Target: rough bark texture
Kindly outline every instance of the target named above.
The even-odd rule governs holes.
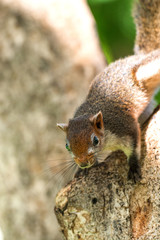
[[[112,240],[124,239],[127,240],[135,239],[144,240],[160,240],[160,218],[159,214],[160,210],[160,130],[160,111],[158,111],[143,128],[142,133],[142,160],[141,158],[142,172],[143,176],[141,181],[135,185],[132,181],[127,180],[128,165],[125,157],[121,152],[113,153],[106,161],[106,162],[94,168],[89,169],[88,174],[74,179],[63,189],[57,194],[55,212],[62,230],[63,239],[72,240]]]
[[[46,162],[50,159],[62,159],[65,157],[64,152],[64,142],[63,137],[56,128],[56,122],[66,119],[72,116],[73,111],[82,99],[76,97],[78,95],[83,97],[87,91],[90,80],[104,67],[104,60],[102,55],[94,28],[94,22],[86,5],[83,0],[45,0],[32,1],[18,0],[0,0],[0,87],[1,91],[0,98],[0,206],[0,227],[3,232],[5,240],[44,240],[54,239],[59,240],[56,220],[53,213],[53,207],[52,202],[55,195],[54,181],[50,179],[49,174],[45,174]]]

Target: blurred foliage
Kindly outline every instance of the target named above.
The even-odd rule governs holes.
[[[135,37],[135,27],[134,22],[132,16],[132,12],[133,0],[87,0],[89,6],[92,12],[95,19],[100,40],[102,48],[108,63],[120,58],[133,54],[134,43]],[[160,104],[160,91],[155,97],[156,101]]]
[[[155,98],[159,105],[160,103],[160,89],[157,94],[156,93]]]
[[[102,48],[108,62],[109,63],[121,57],[127,56],[132,54],[133,50],[135,34],[135,28],[132,16],[132,10],[133,0],[88,0],[89,5],[97,24],[97,29],[100,39]]]

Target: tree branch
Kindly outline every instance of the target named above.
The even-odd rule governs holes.
[[[127,176],[128,170],[128,166],[126,158],[122,152],[114,152],[104,163],[90,169],[87,175],[81,175],[77,178],[75,178],[64,188],[58,193],[56,200],[55,212],[63,234],[64,238],[70,240],[83,239],[87,240],[92,239],[113,239],[111,240],[123,239],[127,240],[132,239],[154,239],[160,239],[160,234],[159,230],[160,224],[159,214],[160,210],[160,152],[160,110],[155,113],[151,118],[143,127],[142,132],[142,156],[141,160],[142,170],[142,180],[135,185],[132,181],[128,181]]]

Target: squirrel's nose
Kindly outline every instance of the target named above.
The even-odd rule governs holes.
[[[76,163],[80,166],[84,167],[87,166],[87,161],[85,157],[75,157],[74,159]]]

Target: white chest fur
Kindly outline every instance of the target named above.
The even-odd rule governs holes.
[[[114,134],[107,130],[105,133],[105,139],[103,151],[104,151],[109,154],[112,152],[119,150],[123,151],[127,157],[128,159],[131,154],[132,154],[133,148],[132,144],[132,140],[129,136],[119,137],[115,134]]]

